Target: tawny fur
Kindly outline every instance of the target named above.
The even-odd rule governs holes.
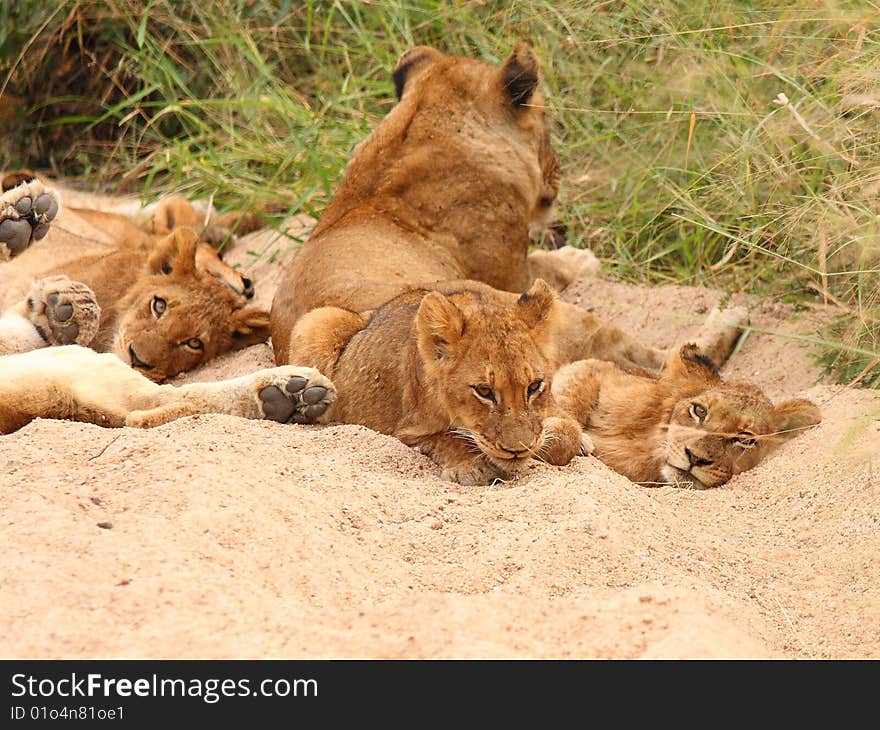
[[[0,434],[11,433],[36,418],[69,419],[109,427],[131,426],[140,427],[156,426],[184,416],[208,413],[220,413],[255,419],[267,418],[261,395],[265,388],[273,387],[282,391],[293,377],[305,379],[310,386],[320,386],[327,389],[326,399],[331,402],[336,393],[331,382],[314,369],[290,366],[261,370],[246,376],[219,382],[189,384],[184,386],[160,385],[148,379],[110,354],[101,354],[80,346],[72,345],[41,349],[19,354],[0,357]]]
[[[100,352],[115,352],[121,360],[132,364],[131,349],[139,361],[150,366],[142,372],[156,382],[190,369],[213,356],[268,339],[268,312],[246,307],[253,286],[239,272],[223,263],[215,249],[204,241],[206,236],[219,236],[220,226],[233,220],[208,217],[209,229],[194,225],[205,217],[186,201],[175,197],[161,202],[147,214],[137,213],[129,201],[110,198],[70,193],[78,205],[95,205],[95,209],[64,206],[46,237],[0,267],[0,339],[0,355],[51,344],[25,331],[28,319],[33,319],[31,295],[35,284],[63,274],[72,283],[80,283],[92,291],[101,315],[95,336],[87,341],[75,340]],[[7,189],[34,173],[7,174],[3,182]],[[160,319],[151,309],[151,302],[159,296],[168,306]]]
[[[561,408],[579,422],[594,446],[594,455],[612,468],[635,482],[647,484],[677,484],[694,488],[716,487],[727,482],[732,476],[755,466],[773,448],[821,421],[820,411],[811,401],[795,399],[774,406],[754,384],[722,381],[712,363],[691,344],[673,352],[660,376],[642,371],[628,371],[614,364],[596,360],[577,361],[559,369],[552,390]]]
[[[515,475],[532,456],[556,464],[566,464],[581,451],[580,427],[557,408],[549,389],[556,366],[556,350],[553,334],[559,312],[554,294],[541,279],[522,298],[473,282],[462,282],[460,287],[446,292],[415,290],[399,295],[367,316],[334,307],[317,308],[299,320],[290,343],[298,362],[318,368],[335,382],[346,384],[327,416],[331,420],[360,424],[394,436],[426,453],[444,468],[443,477],[466,484],[481,484]],[[479,388],[487,388],[491,397],[480,397]]]
[[[505,291],[522,293],[539,277],[561,289],[584,269],[596,270],[592,255],[569,248],[528,255],[530,225],[550,219],[559,184],[559,164],[551,145],[542,96],[537,89],[539,66],[532,49],[521,43],[500,67],[472,59],[445,56],[432,48],[420,47],[403,54],[394,75],[401,101],[353,153],[342,182],[312,234],[282,279],[272,307],[272,338],[277,363],[291,362],[290,335],[298,318],[314,309],[328,305],[358,312],[372,310],[408,289],[441,289],[458,280],[475,280]],[[666,354],[646,346],[576,306],[561,304],[556,340],[563,361],[596,356],[652,368],[660,368]]]
[[[449,57],[423,46],[404,53],[393,75],[400,102],[354,152],[339,188],[312,234],[283,277],[272,306],[272,339],[277,363],[311,364],[333,377],[342,395],[331,414],[337,420],[368,425],[428,451],[458,481],[484,481],[499,472],[497,444],[522,442],[531,448],[538,426],[556,413],[541,411],[529,429],[501,420],[502,426],[475,417],[486,404],[476,402],[471,387],[487,377],[485,367],[496,368],[501,379],[517,383],[517,398],[524,398],[526,373],[539,373],[548,387],[557,364],[590,357],[659,370],[666,352],[649,347],[579,307],[555,301],[534,342],[519,349],[511,345],[510,322],[517,319],[517,297],[541,278],[559,290],[584,271],[596,271],[595,257],[571,247],[529,255],[530,227],[550,221],[559,185],[559,163],[551,145],[542,97],[537,89],[539,69],[533,50],[521,43],[500,67],[468,58]],[[439,306],[432,292],[468,291],[447,298],[467,311],[468,363],[457,371],[438,369],[417,346],[417,314]],[[560,454],[553,463],[563,463],[580,449],[580,440],[564,419],[558,423]],[[720,359],[728,356],[736,327],[714,331],[704,344]],[[470,300],[477,294],[493,306],[493,316],[477,316]],[[457,429],[466,429],[466,435],[448,436]]]

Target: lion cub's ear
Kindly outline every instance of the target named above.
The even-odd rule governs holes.
[[[516,304],[516,310],[523,322],[530,328],[534,328],[549,320],[554,309],[556,301],[556,294],[544,280],[539,278],[535,281],[530,290],[519,297]]]
[[[156,274],[170,275],[174,273],[179,274],[191,274],[195,272],[195,260],[199,238],[195,231],[190,228],[185,227],[176,229],[170,234],[159,242],[149,258],[148,265],[151,271]]]
[[[679,349],[672,352],[668,357],[662,373],[662,379],[680,379],[688,381],[701,380],[708,384],[715,384],[721,380],[719,372],[713,360],[701,352],[696,344],[690,343],[684,345]]]
[[[521,42],[516,44],[514,50],[502,66],[500,70],[502,84],[512,103],[516,106],[523,106],[529,102],[538,84],[540,65],[531,47]]]
[[[416,318],[416,325],[419,351],[423,358],[441,360],[449,357],[464,332],[465,321],[463,313],[453,302],[439,292],[430,292],[422,300]]]
[[[152,223],[154,234],[163,235],[170,233],[178,227],[183,226],[198,227],[202,221],[190,202],[183,198],[175,196],[160,201],[154,210]]]
[[[398,100],[402,99],[407,83],[413,80],[432,64],[444,56],[441,52],[429,46],[418,46],[404,52],[399,59],[392,76]]]
[[[0,184],[3,192],[8,191],[23,183],[37,180],[37,175],[32,171],[28,169],[15,170],[4,175]]]
[[[267,341],[270,335],[270,316],[268,311],[249,308],[238,310],[234,313],[234,329],[232,333],[233,349],[239,349]]]
[[[810,401],[805,399],[794,399],[779,403],[773,409],[773,421],[774,437],[783,440],[787,440],[799,435],[806,429],[821,423],[821,414],[818,407]]]

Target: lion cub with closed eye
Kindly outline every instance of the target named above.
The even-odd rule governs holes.
[[[583,426],[585,436],[593,442],[595,456],[616,471],[634,481],[647,484],[667,484],[702,489],[721,486],[733,476],[757,465],[772,449],[821,421],[819,409],[809,400],[795,399],[773,405],[758,387],[749,383],[722,380],[713,362],[690,343],[671,353],[660,375],[625,369],[609,362],[592,359],[575,362],[561,368],[553,382],[553,392],[560,406]]]

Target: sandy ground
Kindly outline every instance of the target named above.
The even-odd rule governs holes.
[[[638,487],[589,457],[560,468],[537,464],[520,480],[492,487],[462,487],[439,480],[439,467],[391,438],[353,426],[299,427],[213,416],[191,417],[148,432],[42,420],[0,440],[0,548],[2,552],[0,657],[880,657],[880,393],[819,385],[810,352],[791,339],[752,332],[728,368],[729,376],[757,380],[773,398],[806,394],[822,406],[824,423],[719,490],[701,491]],[[691,333],[721,294],[690,288],[647,289],[595,279],[576,282],[564,297],[611,318],[658,345],[670,345]],[[295,249],[295,242],[259,234],[228,254],[254,274],[261,303],[270,302],[274,277]],[[821,310],[796,313],[787,307],[751,301],[754,326],[763,331],[806,333]],[[188,380],[233,376],[272,363],[268,346],[259,346],[211,363]],[[301,234],[304,221],[292,221],[291,233]]]

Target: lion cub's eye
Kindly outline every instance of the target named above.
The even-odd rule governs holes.
[[[527,390],[529,396],[533,396],[539,393],[543,388],[543,380],[539,379],[534,381],[529,385]]]
[[[185,346],[193,350],[200,351],[204,349],[204,344],[202,340],[198,338],[191,338],[184,343]]]
[[[153,313],[157,319],[162,317],[167,309],[167,302],[163,299],[157,296],[153,298],[151,305],[151,309]]]
[[[697,403],[692,403],[689,410],[691,416],[701,424],[706,418],[708,413],[707,409],[703,406]]]
[[[497,403],[494,391],[489,386],[483,385],[479,385],[477,386],[472,386],[473,390],[478,397],[484,400],[487,400],[493,403]]]
[[[736,436],[734,437],[734,441],[741,446],[745,448],[750,448],[756,445],[757,439],[754,434],[747,432],[741,432]]]

